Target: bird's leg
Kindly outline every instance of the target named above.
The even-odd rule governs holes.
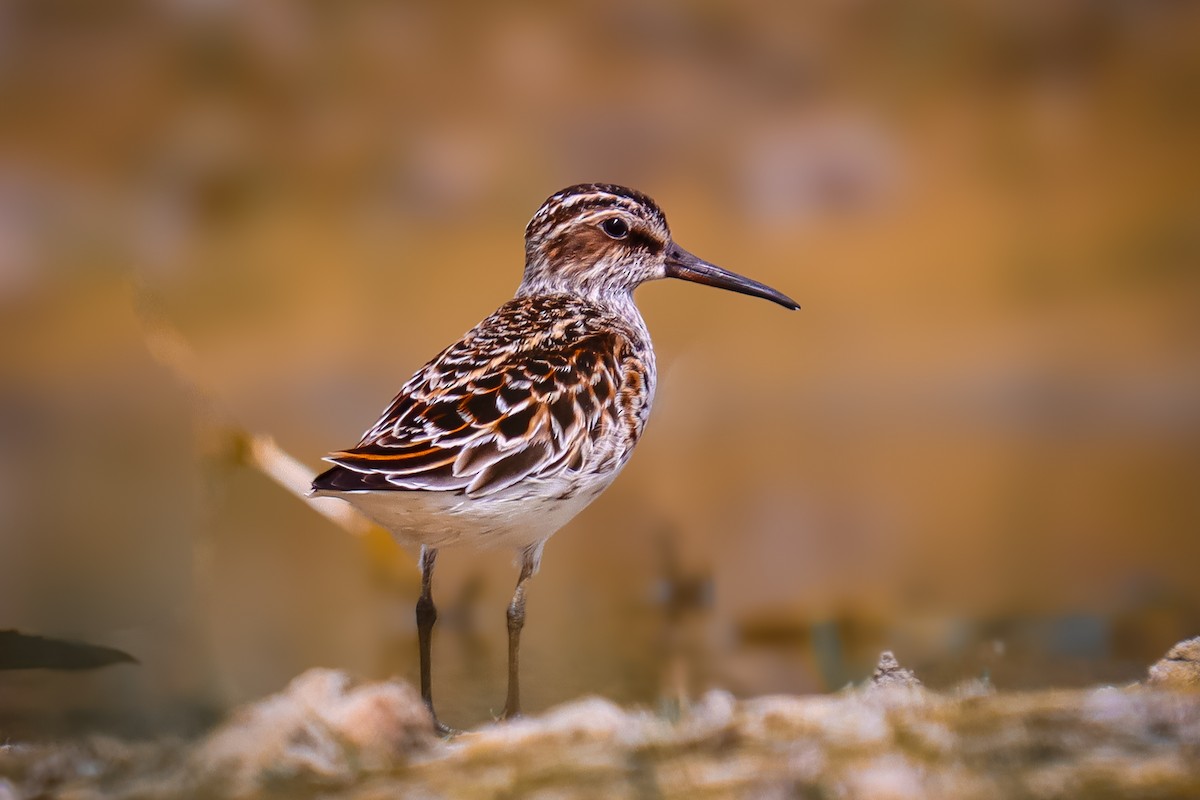
[[[540,560],[542,544],[538,543],[525,549],[522,553],[521,567],[515,590],[507,610],[508,644],[508,685],[506,701],[502,719],[512,719],[520,715],[519,670],[519,645],[520,635],[525,619],[525,583],[537,571]]]
[[[438,549],[422,546],[419,559],[419,567],[421,571],[421,592],[415,608],[419,646],[420,682],[421,697],[428,708],[433,719],[436,730],[442,734],[451,734],[453,730],[441,723],[438,719],[433,705],[431,683],[431,642],[432,630],[437,618],[437,612],[431,593],[431,582]]]

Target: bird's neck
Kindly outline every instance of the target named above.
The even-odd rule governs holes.
[[[648,349],[651,341],[649,331],[641,314],[634,301],[631,289],[625,288],[618,289],[574,286],[568,289],[552,284],[526,278],[521,284],[516,293],[517,298],[547,297],[551,296],[565,298],[569,301],[583,303],[594,308],[597,315],[606,315],[618,318],[630,329],[629,333]]]
[[[633,299],[631,289],[627,287],[608,285],[601,283],[574,284],[568,287],[527,275],[520,285],[516,293],[516,297],[563,296],[579,299],[597,307],[601,310],[626,320],[641,330],[645,331],[645,325]]]

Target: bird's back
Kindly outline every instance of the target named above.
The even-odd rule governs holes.
[[[546,538],[570,519],[611,482],[627,460],[645,425],[653,395],[655,372],[653,354],[644,324],[632,305],[608,307],[574,295],[517,296],[416,372],[356,447],[328,455],[334,466],[314,479],[314,493],[339,495],[410,543],[438,545],[476,539],[520,545]]]

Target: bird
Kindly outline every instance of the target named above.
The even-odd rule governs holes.
[[[554,192],[538,209],[525,228],[525,264],[515,296],[416,371],[355,446],[323,457],[333,465],[313,479],[310,495],[339,497],[390,532],[400,544],[418,552],[421,587],[416,606],[421,696],[440,732],[452,732],[437,717],[432,697],[431,642],[437,612],[432,595],[432,579],[438,552],[445,547],[507,548],[516,551],[519,575],[506,615],[508,636],[507,693],[501,720],[520,716],[519,643],[525,621],[526,583],[539,569],[545,542],[606,489],[627,463],[644,430],[655,394],[656,362],[649,332],[631,294],[642,283],[668,277],[759,297],[795,311],[799,305],[780,291],[698,258],[675,243],[660,206],[640,191],[612,184],[586,182]]]

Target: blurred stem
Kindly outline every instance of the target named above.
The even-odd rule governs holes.
[[[302,462],[284,451],[269,434],[248,431],[234,420],[221,401],[219,393],[205,374],[193,350],[180,333],[163,320],[152,317],[139,303],[135,302],[135,314],[141,325],[146,346],[153,358],[169,370],[181,382],[196,392],[205,402],[217,419],[235,434],[241,461],[270,479],[276,484],[345,531],[360,536],[370,533],[377,526],[348,505],[333,498],[310,498],[308,492],[315,473]]]

